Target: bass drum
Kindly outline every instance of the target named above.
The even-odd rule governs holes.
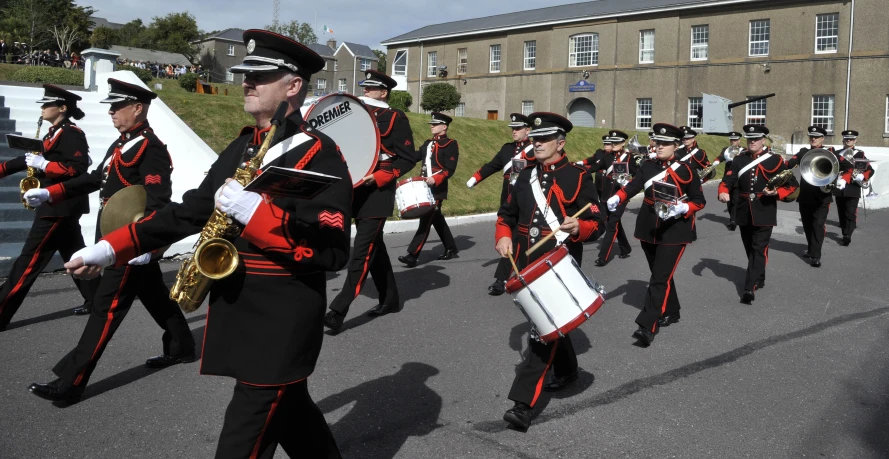
[[[336,93],[316,98],[308,98],[300,110],[304,119],[312,128],[324,133],[335,141],[347,163],[354,188],[360,186],[363,178],[373,172],[377,164],[380,150],[380,136],[376,121],[362,101],[353,95]]]

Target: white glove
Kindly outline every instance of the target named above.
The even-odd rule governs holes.
[[[468,188],[472,188],[473,187],[478,183],[475,177],[471,177],[466,183],[466,185]]]
[[[616,210],[620,202],[620,197],[616,195],[611,197],[607,200],[607,206],[608,210],[612,212]]]
[[[82,257],[84,265],[91,266],[97,266],[104,268],[115,263],[115,255],[111,245],[106,240],[100,240],[96,245],[86,247],[77,251],[71,256],[71,260]]]
[[[680,203],[670,206],[666,219],[677,217],[684,214],[688,212],[689,208],[688,204],[684,202],[680,202]]]
[[[836,182],[836,188],[839,190],[843,190],[846,186],[847,184],[845,180],[841,178],[838,178]]]
[[[854,177],[854,179],[855,181],[860,183],[864,181],[865,178],[863,174],[861,173],[857,173]]]
[[[151,260],[151,253],[149,252],[132,259],[127,263],[130,265],[136,265],[136,266],[148,264]]]
[[[31,153],[26,153],[25,157],[26,165],[30,167],[36,168],[41,170],[45,170],[46,166],[49,162],[42,155],[38,155]]]
[[[649,159],[656,159],[657,155],[657,153],[649,153]]]
[[[575,162],[576,165],[583,166],[585,165],[584,161],[579,161]]]
[[[27,201],[28,205],[35,208],[48,201],[51,201],[51,199],[49,191],[43,188],[35,188],[29,190],[24,194],[23,198]]]
[[[263,199],[262,195],[248,191],[244,191],[244,186],[233,180],[221,188],[216,201],[216,208],[230,216],[244,225],[248,224],[253,215]]]

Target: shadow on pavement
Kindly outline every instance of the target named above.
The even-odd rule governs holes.
[[[699,220],[705,220],[715,222],[724,225],[728,225],[731,221],[728,216],[723,217],[712,213],[708,213],[704,214],[696,214],[696,218]]]
[[[71,317],[77,317],[72,313],[73,307],[67,307],[66,309],[23,320],[12,322],[7,326],[7,332],[15,329],[49,321]],[[85,315],[83,319],[87,319]]]
[[[525,344],[527,341],[531,326],[528,322],[521,322],[511,329],[509,337],[509,348],[522,354],[526,347]],[[575,349],[575,353],[579,356],[587,352],[591,349],[591,344],[589,339],[585,333],[581,328],[576,328],[568,334],[571,338],[572,343]]]
[[[726,280],[734,284],[738,295],[742,295],[744,288],[744,283],[746,276],[746,267],[725,264],[718,260],[709,258],[702,258],[692,268],[692,273],[698,276],[702,276],[704,269],[709,269],[716,276]]]
[[[444,253],[444,246],[438,240],[436,245],[432,246],[427,240],[418,257],[418,265],[424,265],[431,262],[445,263],[449,260],[438,261],[437,258]],[[454,239],[459,252],[463,252],[470,249],[476,244],[471,236],[463,235],[456,235]],[[397,261],[397,257],[407,253],[406,252],[390,253],[394,259],[393,266],[402,264]]]
[[[769,244],[769,249],[770,251],[774,250],[792,254],[799,258],[799,259],[808,261],[808,259],[804,258],[802,254],[807,248],[806,243],[793,243],[777,239],[773,237]]]
[[[607,289],[606,298],[606,302],[615,300],[622,296],[622,302],[637,309],[641,310],[643,306],[648,287],[648,281],[632,280],[627,280],[627,283],[620,286],[614,289]]]
[[[443,426],[438,421],[442,406],[442,398],[426,384],[428,379],[439,373],[438,369],[425,363],[409,362],[404,364],[397,373],[366,382],[316,402],[322,412],[329,413],[351,404],[355,404],[341,419],[330,426],[340,449],[346,457],[371,457],[381,459],[394,458],[409,437],[422,437]]]

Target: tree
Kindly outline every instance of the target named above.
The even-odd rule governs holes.
[[[446,83],[433,83],[424,88],[420,105],[424,110],[440,112],[454,110],[459,104],[461,97],[454,86]]]
[[[187,12],[182,13],[171,13],[163,17],[154,17],[147,31],[151,48],[164,51],[183,54],[191,61],[195,61],[199,53],[199,47],[191,43],[198,40],[204,35],[198,27],[194,16]]]
[[[146,28],[141,19],[136,19],[125,24],[119,29],[116,32],[117,41],[111,44],[117,44],[123,46],[141,48],[146,48],[150,46],[150,39],[147,28]]]
[[[0,3],[2,7],[3,29],[15,32],[16,38],[22,41],[26,41],[31,49],[38,49],[49,45],[50,41],[55,41],[54,28],[61,31],[67,27],[68,31],[65,35],[85,36],[89,26],[88,17],[96,11],[90,7],[79,7],[71,0],[10,0]],[[62,43],[69,46],[78,40],[66,40]]]
[[[105,49],[110,49],[111,46],[117,44],[119,39],[115,30],[104,26],[101,26],[94,29],[90,38],[90,43],[93,47]]]
[[[387,54],[385,51],[374,49],[373,51],[374,55],[378,58],[377,70],[384,73],[387,73]]]
[[[317,43],[318,38],[310,24],[306,22],[301,23],[296,20],[292,20],[288,23],[281,23],[275,22],[271,25],[265,26],[265,29],[291,38],[298,42],[308,44]]]

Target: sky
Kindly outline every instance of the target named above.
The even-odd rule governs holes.
[[[449,2],[437,2],[429,0],[385,0],[378,2],[363,0],[330,0],[319,2],[280,0],[279,21],[284,22],[296,20],[313,24],[320,43],[332,38],[339,42],[345,41],[367,45],[375,49],[383,49],[379,42],[428,25],[577,2],[577,0],[539,0],[535,3],[525,5],[498,0],[453,0]],[[198,25],[204,31],[222,30],[228,28],[261,28],[273,21],[273,0],[154,0],[144,3],[139,2],[136,10],[133,0],[74,0],[79,5],[92,7],[98,10],[94,15],[116,23],[124,23],[139,18],[147,25],[154,16],[163,16],[169,13],[187,11],[196,17]],[[333,30],[333,34],[324,34],[322,30],[324,25]]]

